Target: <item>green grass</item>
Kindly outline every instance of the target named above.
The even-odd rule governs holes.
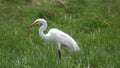
[[[118,0],[67,0],[65,5],[64,6],[61,2],[57,2],[53,0],[49,1],[40,0],[36,0],[32,3],[31,0],[0,0],[0,68],[86,68],[90,65],[90,68],[119,68],[120,66],[120,15],[120,6],[120,1]],[[57,53],[57,50],[56,45],[45,41],[39,37],[38,32],[38,30],[39,26],[34,27],[32,30],[32,34],[31,38],[27,39],[26,40],[27,34],[27,30],[28,32],[27,26],[32,23],[35,19],[39,18],[41,17],[46,19],[48,23],[48,29],[44,32],[47,33],[50,28],[57,28],[67,33],[73,37],[77,42],[82,50],[79,52],[73,53],[67,52],[66,48],[62,47],[62,60],[59,60]]]

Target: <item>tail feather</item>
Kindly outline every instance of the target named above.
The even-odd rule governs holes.
[[[76,44],[69,46],[68,49],[70,51],[80,51],[80,49],[78,45],[77,46],[77,42]]]

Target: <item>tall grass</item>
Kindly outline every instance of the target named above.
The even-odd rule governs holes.
[[[64,4],[62,4],[62,0],[60,1],[56,1],[52,0],[48,1],[42,0],[35,0],[33,5],[33,0],[20,0],[22,1],[14,0],[1,0],[0,3],[0,56],[0,68],[88,68],[86,67],[95,68],[116,68],[120,67],[120,45],[119,47],[120,41],[120,28],[119,30],[120,24],[120,16],[119,18],[120,11],[119,13],[120,7],[120,1],[118,0],[92,0],[94,1],[88,0],[64,0],[67,2]],[[38,34],[38,29],[40,25],[33,28],[32,29],[32,33],[31,38],[27,39],[27,30],[28,32],[27,26],[31,23],[38,18],[44,18],[47,20],[48,24],[48,28],[45,32],[46,34],[49,29],[54,27],[59,29],[67,33],[73,37],[77,42],[81,49],[81,51],[80,52],[72,53],[68,52],[66,48],[62,47],[62,60],[59,59],[57,53],[57,49],[55,44],[47,42],[41,39]]]

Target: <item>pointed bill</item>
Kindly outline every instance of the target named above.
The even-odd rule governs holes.
[[[34,22],[28,26],[30,28],[35,25],[37,24]]]

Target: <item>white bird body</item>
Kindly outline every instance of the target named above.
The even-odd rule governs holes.
[[[70,51],[78,51],[79,49],[79,48],[75,40],[72,40],[74,39],[67,34],[55,28],[52,28],[48,33],[47,35],[46,33],[47,39],[44,39],[49,41],[53,42],[52,41],[56,43],[57,45],[59,43],[65,45],[68,49]]]
[[[42,19],[36,19],[38,20],[34,20],[36,21],[29,26],[30,28],[35,24],[42,23],[42,25],[39,29],[38,32],[39,30],[39,34],[41,37],[42,38],[48,41],[55,42],[56,43],[58,48],[58,49],[59,54],[60,52],[59,57],[61,56],[60,49],[61,51],[61,44],[65,45],[68,49],[70,51],[79,51],[80,49],[76,42],[72,37],[65,33],[60,30],[59,30],[55,28],[53,28],[50,30],[49,31],[47,34],[44,34],[44,30],[47,28],[47,24],[46,20]]]

